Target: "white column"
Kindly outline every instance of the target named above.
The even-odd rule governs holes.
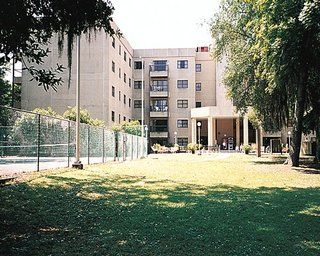
[[[248,118],[249,117],[245,116],[243,118],[243,135],[244,145],[250,144],[249,143],[249,139],[248,124]]]
[[[240,118],[238,118],[240,117],[236,118],[236,146],[240,147]]]
[[[217,133],[216,128],[217,130],[216,124],[216,120],[217,122],[216,118],[213,118],[213,144],[215,145],[219,144],[217,142],[217,138],[216,135]]]
[[[208,117],[208,147],[212,147],[214,145],[213,136],[213,119],[212,117]]]
[[[196,143],[197,141],[196,135],[196,131],[197,127],[196,126],[196,119],[192,118],[191,121],[192,137],[192,143]]]

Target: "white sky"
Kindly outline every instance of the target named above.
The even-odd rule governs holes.
[[[115,10],[113,17],[116,23],[133,48],[137,49],[146,48],[172,48],[205,46],[212,43],[208,25],[205,23],[212,18],[214,13],[218,8],[219,0],[196,0],[198,1],[187,0],[111,0]]]

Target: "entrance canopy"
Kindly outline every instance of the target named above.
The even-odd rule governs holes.
[[[227,106],[211,106],[207,107],[195,108],[191,109],[191,118],[205,118],[209,117],[220,118],[235,118],[240,117],[239,113],[237,113],[235,107]]]

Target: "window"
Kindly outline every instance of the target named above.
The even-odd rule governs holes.
[[[129,87],[131,87],[131,82],[132,82],[131,78],[129,78]]]
[[[134,64],[134,69],[142,69],[142,61],[135,61]]]
[[[125,96],[124,94],[123,99],[124,104],[126,104],[126,94]]]
[[[188,80],[177,80],[177,88],[188,88]]]
[[[121,68],[119,68],[119,78],[121,78]]]
[[[188,128],[188,120],[186,119],[178,119],[177,122],[177,127],[180,128]]]
[[[119,124],[121,121],[121,115],[119,113],[118,120]]]
[[[115,39],[116,38],[112,37],[112,45],[114,49],[115,47]]]
[[[168,80],[153,80],[151,84],[151,91],[168,91]]]
[[[180,69],[187,69],[188,67],[188,60],[178,60],[177,63],[177,68]]]
[[[115,119],[115,112],[113,110],[111,113],[111,119],[114,123]]]
[[[127,59],[127,54],[124,50],[124,61],[128,60]]]
[[[134,108],[141,108],[142,107],[142,103],[141,100],[134,100]]]
[[[127,80],[126,77],[126,73],[124,73],[124,78],[123,76],[124,82],[125,84]]]
[[[112,71],[115,72],[115,63],[116,62],[112,61]]]
[[[121,92],[120,90],[118,96],[119,94],[119,101],[121,101]]]
[[[119,45],[119,55],[121,55],[121,45]]]
[[[126,117],[124,115],[123,120],[124,121],[126,121]]]
[[[130,97],[128,101],[129,107],[131,107],[131,99]]]
[[[196,90],[197,91],[201,91],[201,83],[196,83],[195,91]]]
[[[201,102],[196,102],[196,108],[201,108]]]
[[[188,138],[177,138],[177,144],[182,147],[187,147],[188,143]]]
[[[177,100],[177,108],[188,108],[188,100]]]
[[[133,66],[132,65],[132,60],[133,59],[129,58],[129,67]]]
[[[196,72],[201,72],[201,64],[196,64]]]
[[[116,87],[112,86],[112,96],[115,97],[115,88]]]
[[[151,100],[150,103],[150,111],[157,112],[167,112],[168,110],[168,100],[166,99],[157,99],[155,100]]]
[[[153,61],[152,71],[166,71],[167,69],[167,60],[156,60],[158,61]]]
[[[134,89],[141,89],[142,87],[142,81],[134,81]]]

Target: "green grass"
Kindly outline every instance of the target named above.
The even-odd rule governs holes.
[[[147,159],[126,163],[89,166],[84,170],[63,169],[32,174],[20,183],[0,188],[0,225],[0,255],[240,255],[320,255],[320,175],[302,173],[269,158],[259,159],[253,156],[234,154],[192,155],[178,154],[176,155],[156,155]]]

